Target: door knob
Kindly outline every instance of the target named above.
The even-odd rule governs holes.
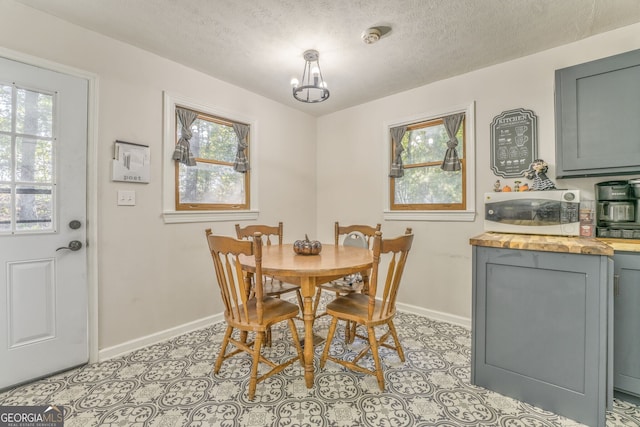
[[[60,247],[55,250],[57,251],[65,249],[73,251],[77,251],[81,249],[83,245],[82,244],[81,242],[77,240],[74,240],[68,243],[70,244],[66,247]]]

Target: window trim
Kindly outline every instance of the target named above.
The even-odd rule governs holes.
[[[192,99],[163,91],[163,114],[164,118],[163,139],[163,148],[162,152],[163,160],[162,180],[163,188],[162,215],[165,223],[188,223],[218,221],[230,221],[253,220],[257,219],[259,214],[257,191],[258,173],[257,136],[258,122],[254,119],[237,113],[206,105]],[[251,145],[248,151],[251,168],[251,176],[248,190],[250,209],[219,210],[176,210],[176,189],[175,185],[176,167],[172,155],[175,148],[176,120],[175,111],[176,105],[209,115],[248,124],[250,128],[249,140]]]
[[[458,146],[462,145],[463,149],[463,156],[459,158],[463,168],[461,176],[462,182],[462,203],[408,204],[392,203],[395,188],[396,178],[390,177],[389,193],[390,207],[390,211],[444,211],[461,210],[461,206],[466,206],[466,136],[466,115],[463,120],[464,128],[462,129],[463,137]],[[444,117],[439,117],[433,119],[416,122],[407,126],[407,132],[419,129],[422,129],[433,126],[444,126]],[[440,167],[442,163],[442,159],[438,159],[438,161],[424,162],[409,164],[404,163],[403,168],[407,170],[415,168],[432,167]],[[391,143],[391,156],[396,148]],[[429,209],[422,208],[428,205]]]
[[[382,169],[385,188],[383,215],[385,220],[392,220],[404,221],[408,220],[423,221],[460,221],[471,222],[475,220],[476,211],[475,184],[475,100],[467,104],[454,106],[433,112],[423,113],[412,116],[386,122],[383,124],[384,164]],[[465,185],[466,209],[462,210],[419,210],[415,209],[401,210],[391,209],[391,182],[393,178],[389,177],[389,166],[391,162],[392,143],[390,136],[390,129],[398,126],[407,125],[434,120],[456,113],[465,113],[464,129],[466,142],[464,155],[465,173]]]
[[[177,184],[180,172],[180,164],[174,161],[175,175],[175,179],[174,183],[175,189],[175,198],[176,202],[175,207],[176,211],[234,211],[247,210],[248,205],[250,208],[250,192],[251,172],[243,174],[246,197],[245,195],[245,202],[236,205],[228,204],[198,203],[193,204],[187,203],[179,204],[179,189]],[[196,119],[212,122],[218,125],[230,127],[233,132],[233,122],[225,118],[215,116],[201,111],[197,111],[180,104],[181,108],[192,110],[197,115]],[[224,162],[219,160],[200,158],[195,157],[196,162],[212,165],[223,165],[229,167],[233,167],[233,162]],[[245,151],[250,157],[251,139],[250,134],[248,140],[249,146]],[[175,142],[177,143],[177,130]]]

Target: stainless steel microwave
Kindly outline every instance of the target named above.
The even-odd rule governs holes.
[[[545,191],[507,192],[499,192],[485,193],[484,199],[485,205],[485,230],[498,232],[532,234],[576,236],[580,234],[579,210],[580,198],[580,190],[549,190]]]

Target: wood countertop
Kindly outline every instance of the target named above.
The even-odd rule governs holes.
[[[615,253],[613,246],[599,239],[583,237],[573,237],[542,235],[531,235],[502,233],[486,232],[470,239],[470,244],[476,246],[540,251],[592,255],[600,255],[611,256]],[[636,244],[639,248],[634,251],[640,251],[640,245]]]
[[[615,252],[619,252],[623,251],[628,252],[640,252],[640,240],[622,239],[598,238],[598,240],[612,247]]]

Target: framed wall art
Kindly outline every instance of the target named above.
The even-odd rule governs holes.
[[[149,146],[116,140],[114,147],[113,166],[112,180],[136,183],[149,183],[150,171],[150,150]]]
[[[533,111],[520,108],[503,112],[494,118],[491,124],[491,167],[495,175],[505,178],[513,178],[523,176],[537,155],[537,118]]]

